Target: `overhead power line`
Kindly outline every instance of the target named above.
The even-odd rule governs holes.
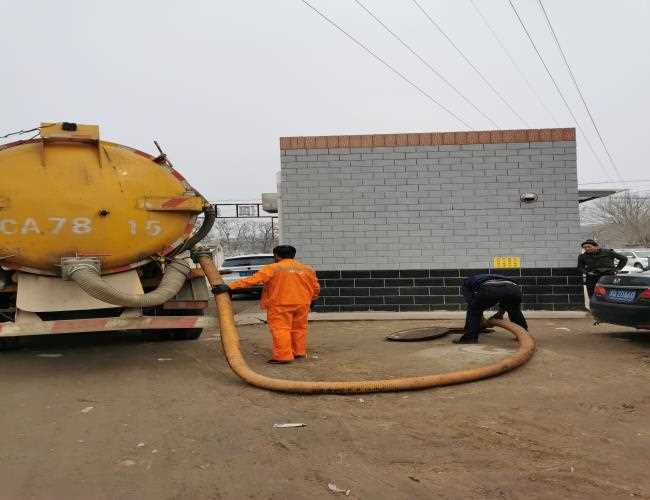
[[[390,34],[404,47],[413,55],[432,72],[437,76],[459,96],[487,120],[496,128],[500,128],[497,123],[484,112],[473,102],[467,97],[437,69],[433,66],[418,53],[409,45],[394,31],[381,20],[381,19],[359,0],[352,0],[358,5]]]
[[[8,133],[4,135],[0,136],[0,139],[5,139],[15,135],[23,135],[32,132],[37,131],[39,132],[35,135],[39,135],[41,129],[51,127],[57,124],[52,123],[54,124],[44,125],[29,129],[16,131]]]
[[[552,119],[558,128],[560,125],[556,117],[547,106],[539,94],[516,61],[514,57],[508,49],[495,30],[489,22],[474,0],[470,0],[470,2],[477,13],[494,38],[524,81],[531,92],[537,99],[540,104]]]
[[[417,0],[411,0],[429,21],[447,40],[461,56],[466,62],[479,76],[499,99],[503,102],[518,119],[528,128],[531,126],[528,123],[514,108],[495,87],[471,61],[434,19],[430,15],[421,5]]]
[[[345,30],[330,18],[311,4],[306,0],[300,0],[322,18],[342,33],[378,61],[380,62],[400,78],[418,91],[423,96],[438,106],[465,126],[471,130],[475,130],[471,125],[428,93],[423,89],[412,81],[365,45]]]
[[[564,51],[561,46],[559,40],[553,27],[547,12],[541,0],[537,0],[546,20],[548,26],[552,34],[556,44],[559,50],[565,65],[571,77],[573,83],[585,108],[596,133],[609,159],[611,164],[619,178],[622,178],[619,170],[614,160],[607,147],[590,109],[584,97],[580,87],[570,66]]]
[[[22,135],[39,130],[38,126],[35,128],[11,132],[4,135],[0,136],[0,139],[5,139],[15,135]]]
[[[547,74],[551,80],[557,92],[560,96],[565,106],[573,119],[576,126],[582,135],[594,157],[597,161],[607,176],[611,178],[612,177],[600,158],[596,153],[592,145],[577,119],[555,79],[552,75],[548,66],[544,60],[531,35],[513,3],[512,0],[508,0],[511,7],[529,40],[538,57],[545,69]]]

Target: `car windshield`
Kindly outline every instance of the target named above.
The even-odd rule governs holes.
[[[230,267],[253,266],[261,266],[273,263],[275,259],[271,256],[257,256],[253,257],[245,257],[233,258],[225,259],[221,267]]]

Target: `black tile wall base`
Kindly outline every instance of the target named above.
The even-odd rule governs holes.
[[[438,269],[424,270],[411,270],[317,271],[321,287],[321,297],[316,301],[313,310],[317,312],[402,311],[430,311],[447,310],[458,311],[466,309],[460,286],[464,278],[479,273],[486,273],[489,269]],[[491,272],[508,276],[522,286],[523,298],[522,309],[527,310],[585,310],[581,276],[575,268],[523,268],[519,269],[498,269]]]

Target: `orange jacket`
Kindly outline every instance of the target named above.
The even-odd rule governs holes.
[[[252,276],[234,281],[229,286],[234,290],[264,284],[261,301],[262,308],[266,309],[273,306],[292,305],[308,305],[319,296],[320,288],[315,272],[312,268],[293,259],[283,259],[276,263],[264,266]]]

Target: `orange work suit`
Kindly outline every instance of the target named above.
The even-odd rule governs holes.
[[[311,302],[319,296],[320,288],[315,272],[312,268],[293,259],[283,259],[278,262],[263,267],[252,276],[234,281],[228,286],[233,290],[264,284],[260,306],[267,311],[267,321],[273,340],[273,359],[281,361],[293,360],[295,356],[304,356],[306,352],[306,340],[308,317]]]

